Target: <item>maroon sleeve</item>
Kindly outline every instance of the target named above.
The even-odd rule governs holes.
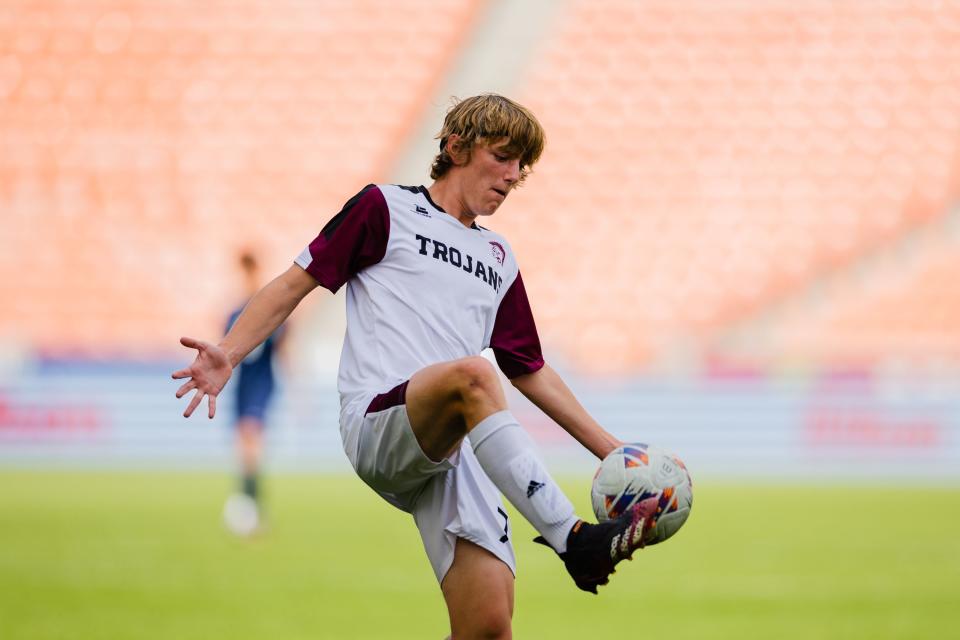
[[[389,233],[389,211],[382,192],[374,185],[369,185],[343,205],[343,209],[326,224],[320,233],[308,246],[312,261],[304,268],[324,287],[334,293],[353,276],[364,268],[379,262],[385,255]]]
[[[500,368],[508,378],[512,378],[537,371],[545,365],[538,335],[520,272],[516,278],[508,290],[498,309],[490,343]]]

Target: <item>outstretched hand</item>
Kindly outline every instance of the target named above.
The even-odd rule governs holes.
[[[176,397],[181,398],[194,388],[196,392],[183,414],[184,417],[189,417],[206,396],[208,400],[208,417],[212,419],[216,411],[216,398],[231,376],[232,370],[228,357],[221,348],[210,343],[183,336],[180,341],[183,346],[198,350],[197,355],[193,363],[188,367],[174,372],[172,378],[177,379],[190,378],[176,391]]]

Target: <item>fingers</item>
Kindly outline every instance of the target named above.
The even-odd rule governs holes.
[[[183,416],[186,418],[190,417],[203,398],[206,394],[199,390],[197,390],[186,410],[184,412]]]
[[[216,408],[216,392],[210,394],[210,385],[204,384],[206,391],[200,388],[194,376],[194,366],[199,362],[199,370],[204,369],[204,362],[211,357],[203,355],[213,346],[203,341],[184,336],[180,338],[180,342],[183,346],[200,351],[197,358],[191,366],[176,371],[171,374],[173,379],[191,378],[176,391],[176,397],[181,398],[192,390],[197,390],[183,414],[188,419],[200,404],[204,397],[208,397],[208,416],[211,420],[215,416]],[[214,350],[215,355],[220,351]]]
[[[180,337],[180,343],[184,346],[190,348],[199,349],[206,344],[202,341],[188,337]]]
[[[202,341],[188,337],[180,337],[180,343],[184,346],[202,351],[208,345]],[[173,372],[172,377],[174,379],[181,379],[190,376],[190,366]]]
[[[195,381],[191,380],[182,386],[177,392],[176,397],[180,398],[195,388],[197,390],[183,414],[184,418],[189,418],[196,409],[201,403],[205,396],[208,401],[208,418],[212,420],[215,416],[217,395],[205,392],[197,387]]]
[[[183,397],[187,393],[191,390],[197,387],[195,380],[191,380],[186,383],[179,388],[176,393],[176,396],[178,399]],[[176,375],[173,376],[176,377]]]

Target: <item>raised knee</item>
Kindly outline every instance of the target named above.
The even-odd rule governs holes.
[[[487,606],[475,612],[469,629],[465,628],[459,630],[455,629],[453,635],[454,640],[459,637],[489,640],[509,640],[512,636],[512,628],[511,617],[508,611],[499,607]]]
[[[510,617],[499,617],[485,622],[479,630],[478,637],[487,640],[508,640],[512,637]]]
[[[492,364],[486,359],[480,356],[475,356],[458,360],[456,368],[456,374],[460,391],[466,397],[478,393],[490,395],[499,388],[500,383],[496,372]]]

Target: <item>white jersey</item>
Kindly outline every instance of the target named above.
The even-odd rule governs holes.
[[[371,184],[353,197],[294,261],[333,293],[347,283],[347,328],[340,364],[338,382],[342,408],[354,402],[364,402],[410,378],[413,373],[429,365],[479,354],[485,348],[492,347],[499,367],[510,378],[535,371],[544,365],[540,343],[516,260],[507,241],[499,234],[475,225],[468,228],[433,203],[426,188]]]

